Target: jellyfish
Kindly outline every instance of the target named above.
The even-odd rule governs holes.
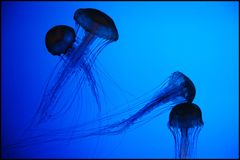
[[[153,119],[159,116],[179,104],[186,103],[191,103],[195,96],[196,91],[193,82],[185,75],[178,71],[173,73],[157,88],[157,92],[149,99],[143,101],[139,103],[131,104],[131,106],[122,111],[101,117],[100,121],[103,123],[100,127],[95,124],[100,120],[95,121],[95,120],[80,124],[69,127],[58,129],[52,130],[48,130],[45,132],[41,129],[41,133],[30,137],[25,138],[11,146],[13,148],[24,148],[29,146],[38,144],[46,142],[55,142],[78,139],[82,139],[97,136],[118,135],[136,127],[140,127],[149,122]],[[67,135],[68,130],[74,130],[74,134],[69,137]]]
[[[60,57],[60,59],[46,84],[40,103],[34,116],[33,124],[40,124],[49,120],[49,119],[56,118],[70,109],[76,96],[80,90],[84,87],[86,82],[87,82],[96,101],[99,113],[101,110],[101,103],[99,97],[99,90],[93,72],[93,66],[97,57],[104,47],[113,42],[118,40],[118,31],[112,19],[104,13],[96,9],[87,8],[85,9],[79,9],[74,12],[75,28],[74,30],[71,26],[62,25],[55,26],[48,31],[46,35],[45,42],[47,50],[54,56]],[[70,90],[69,92],[65,92],[66,89]]]
[[[202,119],[202,115],[201,110],[196,104],[187,102],[185,103],[181,103],[175,106],[171,111],[169,117],[168,127],[173,135],[175,143],[175,157],[178,158],[182,159],[189,158],[193,158],[195,148],[196,148],[198,136],[204,124]]]
[[[97,133],[92,133],[92,135],[99,135],[118,134],[128,129],[132,126],[137,124],[141,124],[145,123],[149,121],[170,109],[174,106],[178,104],[186,102],[190,103],[193,101],[196,92],[195,87],[193,83],[187,76],[182,73],[178,71],[171,74],[168,79],[163,82],[159,90],[153,98],[152,98],[141,108],[135,113],[129,117],[120,121],[120,122],[115,123],[105,126],[101,129],[96,132]],[[144,120],[140,120],[144,118],[145,116]],[[88,134],[85,136],[89,136]]]
[[[50,53],[53,55],[59,56],[66,53],[68,49],[70,49],[75,41],[76,37],[76,35],[74,30],[72,27],[65,25],[57,25],[59,26],[55,26],[48,31],[46,35],[45,40],[46,47],[49,53]]]

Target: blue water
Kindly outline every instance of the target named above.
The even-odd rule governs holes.
[[[141,108],[137,101],[148,100],[147,96],[153,92],[155,87],[159,85],[174,71],[180,71],[187,75],[193,82],[196,88],[196,96],[194,101],[202,110],[204,126],[199,135],[197,150],[197,158],[239,158],[239,107],[238,102],[239,92],[238,75],[239,27],[239,2],[109,2],[2,2],[2,142],[3,146],[16,142],[22,135],[24,130],[31,119],[40,101],[43,89],[51,71],[60,59],[49,54],[44,43],[46,32],[55,25],[64,24],[74,27],[73,13],[79,8],[96,8],[109,15],[114,21],[119,33],[119,40],[108,45],[98,56],[95,71],[101,70],[98,75],[106,98],[101,98],[103,102],[103,113],[113,114],[116,110],[120,112],[128,108],[128,104],[135,105],[136,109]],[[174,140],[167,126],[169,111],[143,125],[119,135],[91,137],[87,139],[48,143],[41,144],[17,151],[11,154],[4,154],[5,157],[53,157],[82,158],[86,157],[97,158],[174,158]],[[97,108],[90,93],[86,91],[81,93],[82,99],[76,101],[69,113],[58,119],[54,126],[47,125],[44,127],[57,128],[69,124],[75,124],[87,117],[91,119],[97,115]],[[126,115],[116,117],[120,120],[130,116]],[[108,74],[111,79],[102,74]]]

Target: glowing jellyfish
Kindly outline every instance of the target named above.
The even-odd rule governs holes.
[[[199,133],[204,124],[202,118],[202,114],[200,109],[196,104],[190,103],[182,103],[177,105],[172,109],[170,113],[168,126],[174,137],[175,145],[175,157],[180,159],[185,158],[194,158],[192,157],[194,154],[194,150],[196,146]]]
[[[90,87],[97,104],[99,113],[101,110],[101,104],[99,99],[98,88],[92,69],[95,61],[98,55],[102,50],[106,46],[110,43],[118,40],[118,31],[112,19],[104,13],[98,10],[89,8],[87,9],[79,9],[75,11],[74,16],[75,24],[76,22],[75,30],[68,26],[62,25],[56,26],[52,28],[47,32],[45,42],[47,48],[50,53],[55,56],[60,56],[60,60],[46,85],[40,104],[34,117],[36,123],[38,124],[50,119],[58,116],[64,113],[71,108],[71,106],[78,92],[85,85],[86,81]],[[65,93],[65,89],[71,90]]]

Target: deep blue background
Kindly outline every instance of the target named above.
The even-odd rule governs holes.
[[[58,59],[47,52],[44,41],[46,32],[52,27],[59,24],[74,26],[73,13],[77,8],[96,8],[108,14],[114,21],[118,29],[120,37],[118,41],[107,46],[99,56],[98,60],[102,65],[104,72],[108,73],[120,86],[134,95],[129,98],[139,96],[157,86],[173,72],[178,70],[190,77],[196,86],[197,92],[194,102],[201,107],[205,124],[199,136],[198,147],[198,158],[239,158],[239,131],[238,115],[239,110],[238,101],[239,94],[238,73],[239,57],[238,53],[239,47],[238,2],[113,2],[36,2],[32,3],[24,2],[18,3],[2,2],[2,140],[4,145],[15,141],[34,112],[39,101],[45,82]],[[167,127],[168,113],[166,113],[142,127],[118,136],[101,137],[96,148],[96,138],[89,139],[84,141],[73,141],[68,145],[60,145],[52,144],[44,145],[17,153],[12,156],[21,157],[95,157],[140,158],[144,157],[159,158],[174,158],[174,142],[171,134]],[[120,104],[119,96],[115,96],[109,92],[109,101]],[[109,87],[107,83],[103,83],[105,88]]]

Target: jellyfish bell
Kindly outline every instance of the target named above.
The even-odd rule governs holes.
[[[196,104],[190,103],[181,103],[173,108],[170,114],[169,121],[169,126],[177,128],[192,128],[196,126],[201,126],[203,125],[202,114],[200,109]]]
[[[62,54],[66,53],[67,50],[72,47],[73,44],[75,40],[76,35],[74,30],[72,27],[64,25],[59,25],[52,27],[47,33],[45,39],[45,44],[47,49],[52,55],[56,55],[58,56]]]
[[[191,80],[191,79],[181,72],[179,71],[175,71],[177,72],[173,72],[162,84],[159,91],[155,96],[153,100],[154,103],[172,103],[173,106],[175,106],[180,103],[187,102],[192,102],[195,97],[196,93],[196,89],[194,84]]]
[[[117,29],[113,20],[107,15],[101,11],[97,10],[98,9],[87,8],[85,9],[79,9],[75,11],[74,15],[74,19],[76,23],[76,27],[77,29],[80,25],[81,26],[88,32],[99,37],[113,41],[117,41],[119,36],[118,33]]]
[[[177,92],[178,95],[183,96],[186,100],[188,102],[192,102],[194,100],[196,93],[196,89],[194,84],[191,79],[181,72],[177,71],[172,74],[171,78],[175,83],[176,87],[177,85],[180,91],[181,90],[180,92]]]
[[[99,10],[90,8],[84,9],[81,8],[76,10],[73,17],[75,22],[75,26],[76,40],[74,44],[72,49],[69,50],[67,55],[70,57],[75,57],[74,59],[80,60],[84,59],[79,57],[87,57],[87,61],[89,61],[93,64],[96,58],[103,48],[107,46],[110,43],[118,40],[119,34],[118,36],[118,31],[113,20],[106,14]],[[78,52],[75,55],[74,52]],[[77,63],[81,65],[83,63]]]
[[[202,118],[202,113],[200,108],[196,104],[190,103],[182,103],[177,105],[170,111],[168,126],[174,137],[175,145],[175,157],[178,158],[193,158],[195,150],[196,144],[197,146],[197,141],[199,133],[204,124]]]

